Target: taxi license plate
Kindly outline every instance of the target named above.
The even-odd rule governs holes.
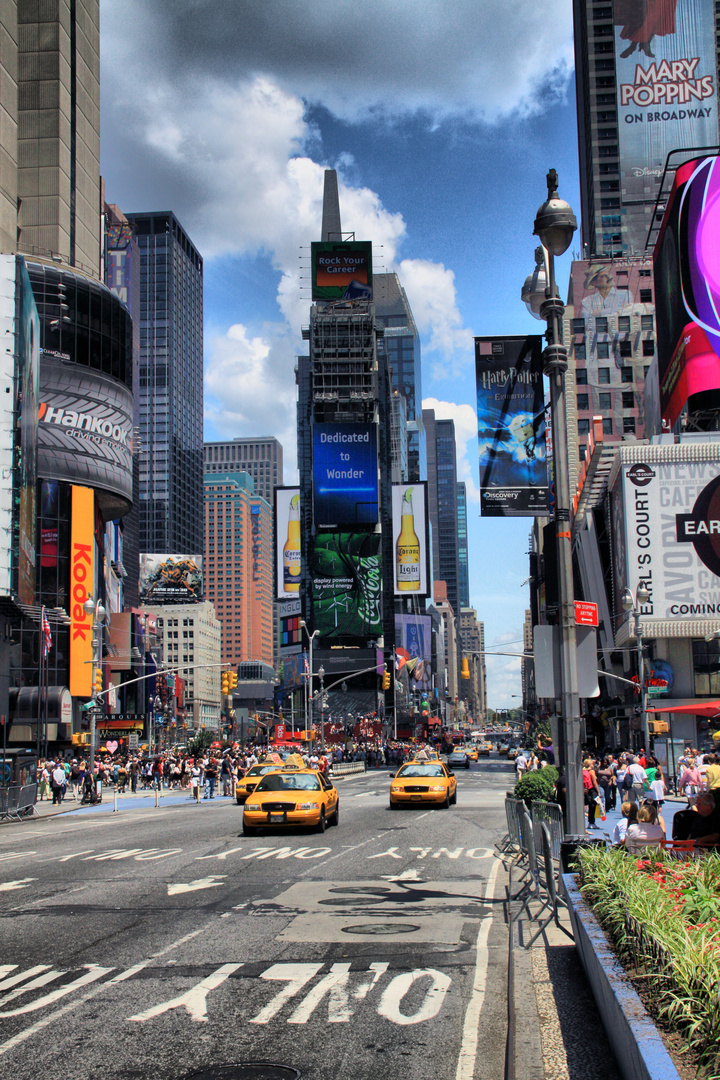
[[[412,800],[420,801],[422,800],[422,796],[418,794],[415,794],[410,796]]]
[[[269,823],[284,823],[286,819],[286,816],[284,812],[278,813],[274,813],[270,812],[269,815]]]

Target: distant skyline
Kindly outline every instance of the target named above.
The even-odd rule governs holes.
[[[173,210],[204,258],[205,320],[205,439],[274,435],[283,444],[286,484],[296,475],[294,356],[304,351],[300,329],[309,322],[308,258],[310,241],[319,238],[324,168],[338,169],[343,228],[373,242],[376,271],[397,270],[410,301],[422,340],[424,407],[455,421],[459,479],[467,484],[470,602],[484,623],[487,650],[521,651],[523,617],[529,603],[527,546],[531,522],[479,519],[473,335],[538,333],[543,330],[520,302],[520,287],[533,265],[535,211],[544,200],[546,170],[557,168],[561,194],[580,212],[570,0],[549,7],[526,0],[509,0],[499,21],[496,5],[482,0],[458,0],[451,11],[430,0],[367,0],[360,10],[348,0],[333,3],[233,0],[127,0],[122,5],[101,0],[102,166],[107,198],[126,211]],[[488,706],[513,708],[521,691],[519,658],[488,656]],[[561,293],[566,292],[570,253],[559,261]]]

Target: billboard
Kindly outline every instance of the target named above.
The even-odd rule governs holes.
[[[624,202],[645,202],[654,196],[669,152],[679,147],[710,146],[717,142],[718,128],[714,5],[703,0],[617,0],[614,5],[615,54],[621,183]]]
[[[359,300],[371,301],[373,297],[372,288],[372,242],[351,241],[347,242],[316,242],[311,244],[312,300],[338,301]]]
[[[299,487],[275,487],[274,492],[275,549],[275,596],[277,600],[299,598],[301,571],[300,500]]]
[[[432,685],[432,644],[431,629],[432,621],[430,616],[395,614],[396,654],[406,661],[403,665],[403,669],[412,669],[409,673],[409,689],[429,690]],[[408,656],[403,656],[402,652],[398,654],[398,650],[403,650]]]
[[[17,268],[18,330],[16,344],[18,367],[18,397],[20,460],[19,502],[18,513],[18,560],[17,595],[20,602],[31,605],[35,602],[36,524],[36,503],[40,326],[37,308],[24,259],[18,257]]]
[[[312,584],[313,624],[322,639],[349,638],[364,640],[382,634],[381,585],[381,537],[379,533],[325,532],[319,531],[311,545],[310,571]]]
[[[96,597],[95,578],[95,513],[94,492],[88,487],[73,486],[71,492],[71,547],[70,570],[70,667],[69,690],[72,697],[90,697],[92,693],[93,670],[92,617],[84,611],[83,605],[88,597]]]
[[[401,597],[408,596],[425,597],[430,594],[429,541],[429,528],[427,508],[427,485],[424,481],[411,484],[392,485],[392,512],[394,555],[394,595]]]
[[[199,603],[202,599],[202,555],[177,555],[140,553],[139,596],[141,604],[156,605],[186,603]]]
[[[663,417],[674,425],[687,402],[694,395],[720,389],[720,259],[717,246],[718,216],[720,209],[720,170],[717,156],[688,162],[678,167],[654,254],[660,400]]]
[[[132,506],[132,448],[133,400],[131,391],[116,380],[88,368],[58,361],[42,351],[40,370],[40,401],[38,413],[38,472],[43,477],[90,486],[103,492],[103,510],[107,518],[123,516]]]
[[[523,337],[475,337],[481,512],[482,516],[547,516],[549,496],[545,433],[545,411],[542,370],[542,338],[538,335]]]
[[[369,526],[374,527],[378,521],[378,477],[376,425],[355,423],[315,423],[313,427],[313,476],[314,522],[316,528]]]
[[[125,305],[131,311],[134,297],[132,293],[133,276],[132,257],[133,226],[127,222],[107,225],[106,236],[106,285]]]
[[[694,443],[630,448],[634,453],[621,452],[621,463],[612,488],[611,501],[613,549],[612,556],[616,639],[620,645],[632,635],[631,617],[622,608],[622,592],[627,587],[634,596],[640,583],[650,592],[650,602],[641,608],[642,637],[698,637],[717,626],[720,615],[720,444]]]

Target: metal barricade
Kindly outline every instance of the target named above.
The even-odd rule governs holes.
[[[37,793],[37,783],[33,784],[26,784],[20,789],[17,807],[17,814],[20,819],[24,817],[32,817],[35,812],[35,805]]]
[[[20,796],[22,789],[20,785],[12,785],[2,790],[6,793],[4,808],[0,814],[0,818],[10,820],[20,820],[18,812],[18,808]]]
[[[9,791],[8,787],[2,787],[0,790],[0,821],[8,815],[8,801]]]
[[[564,836],[564,823],[561,808],[559,804],[542,800],[533,800],[531,804],[531,811],[536,849],[542,849],[542,825],[546,824],[550,833],[552,857],[558,862],[560,858],[560,846]]]
[[[520,815],[525,809],[525,805],[523,801],[506,795],[505,804],[507,827],[507,841],[505,846],[513,849],[518,853],[524,850],[522,839],[520,823]]]

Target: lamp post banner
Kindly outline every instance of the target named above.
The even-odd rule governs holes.
[[[648,460],[622,464],[612,490],[611,502],[613,522],[613,587],[615,599],[616,639],[619,643],[630,637],[630,615],[622,610],[621,597],[626,587],[634,597],[640,584],[649,589],[650,601],[639,606],[643,638],[698,636],[714,629],[720,618],[720,460],[680,461],[681,444],[664,447],[648,447]]]
[[[547,516],[549,512],[548,467],[546,446],[545,409],[542,370],[542,339],[539,335],[509,337],[475,337],[481,515],[494,517]]]

